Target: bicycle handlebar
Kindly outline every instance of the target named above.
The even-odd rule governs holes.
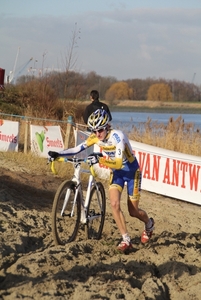
[[[82,159],[84,158],[79,158],[75,157],[71,158],[63,157],[59,157],[53,160],[50,158],[48,159],[48,163],[50,163],[50,167],[52,172],[54,172],[52,173],[56,175],[58,174],[55,168],[55,161],[60,162],[70,162],[74,164],[79,163],[77,164],[81,164],[81,162],[85,162],[88,163],[90,171],[90,172],[94,178],[96,176],[93,166],[93,164],[91,164],[91,160],[90,160],[86,158]]]

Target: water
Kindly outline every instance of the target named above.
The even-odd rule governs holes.
[[[197,129],[197,128],[201,129],[201,115],[199,114],[188,114],[168,113],[160,113],[140,112],[112,112],[112,124],[114,128],[118,128],[121,129],[121,125],[130,127],[131,129],[132,125],[138,126],[139,123],[146,123],[149,118],[153,122],[157,122],[157,125],[158,124],[162,123],[166,125],[169,121],[171,117],[175,120],[179,117],[181,116],[184,121],[185,124],[189,123],[193,123],[194,124],[194,128]]]

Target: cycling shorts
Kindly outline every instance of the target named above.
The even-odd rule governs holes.
[[[133,163],[127,163],[124,167],[123,169],[117,170],[113,170],[113,171],[110,176],[110,184],[109,189],[116,188],[117,188],[121,193],[123,189],[126,182],[127,186],[127,192],[131,201],[137,201],[140,199],[141,185],[141,173],[137,160],[135,159]]]

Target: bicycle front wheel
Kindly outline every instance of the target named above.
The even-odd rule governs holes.
[[[64,181],[59,187],[55,195],[52,210],[52,228],[53,238],[56,245],[64,245],[75,240],[78,231],[80,219],[81,209],[81,205],[79,192],[75,200],[75,183],[72,181]]]
[[[85,232],[86,238],[91,239],[97,239],[97,240],[101,238],[101,236],[104,224],[105,217],[106,203],[105,191],[103,186],[101,182],[99,182],[91,189],[89,203],[87,210],[87,222],[85,228]]]

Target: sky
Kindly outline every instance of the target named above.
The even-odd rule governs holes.
[[[101,0],[0,0],[0,68],[5,69],[5,75],[12,75],[16,78],[22,75],[31,74],[38,75],[51,70],[64,71],[66,64],[70,57],[70,50],[73,45],[70,69],[85,74],[93,71],[98,75],[106,77],[114,77],[118,80],[156,78],[163,78],[169,80],[177,80],[195,83],[197,85],[201,85],[201,0],[195,0]]]

